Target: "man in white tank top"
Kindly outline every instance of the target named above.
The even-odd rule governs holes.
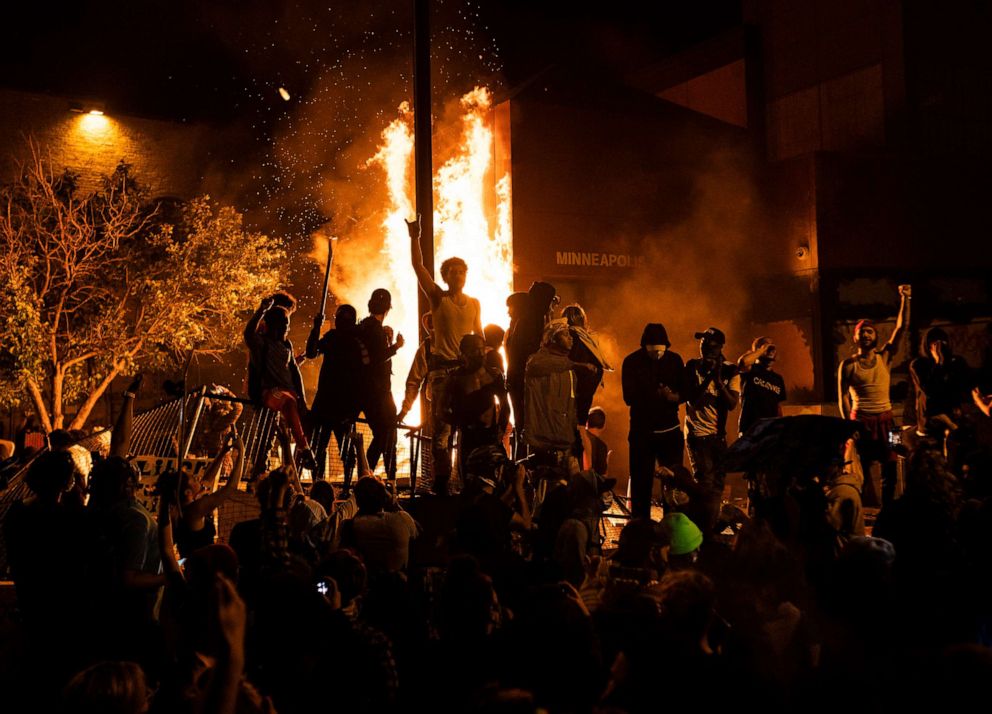
[[[430,381],[432,395],[430,423],[432,438],[432,462],[435,494],[446,495],[451,471],[450,451],[451,427],[440,417],[439,407],[446,402],[444,393],[450,371],[460,363],[459,343],[465,334],[483,335],[480,304],[478,300],[462,293],[467,275],[467,264],[461,258],[450,257],[441,264],[440,275],[448,289],[439,286],[424,265],[420,244],[420,217],[415,221],[407,222],[411,245],[411,260],[421,289],[429,299],[434,327]]]
[[[888,501],[894,493],[895,473],[889,442],[889,434],[894,428],[892,409],[889,395],[891,362],[909,320],[911,289],[909,285],[899,285],[899,292],[901,300],[895,328],[889,340],[881,349],[877,349],[878,337],[876,328],[870,320],[860,320],[854,329],[855,355],[844,360],[838,369],[838,392],[839,408],[843,418],[859,420],[865,428],[866,434],[857,444],[865,476],[869,477],[871,464],[877,461],[882,465],[883,490],[882,500]],[[865,478],[866,505],[877,505],[871,502],[878,498],[873,489],[869,492],[870,478]]]

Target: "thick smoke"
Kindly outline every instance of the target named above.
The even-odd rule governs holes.
[[[605,386],[594,400],[608,412],[608,443],[614,451],[611,462],[616,473],[626,474],[628,469],[626,442],[629,414],[622,398],[620,367],[625,356],[639,348],[640,337],[646,322],[661,322],[666,326],[673,349],[687,361],[700,355],[695,333],[714,325],[725,332],[728,341],[724,351],[725,358],[734,362],[753,340],[749,318],[752,282],[756,276],[775,271],[763,246],[763,230],[759,199],[747,155],[723,151],[700,159],[700,169],[692,178],[691,202],[683,220],[643,239],[628,238],[629,252],[645,255],[645,266],[633,270],[619,281],[588,288],[586,309],[591,323],[616,371],[606,377]],[[728,434],[735,434],[737,412],[728,418]]]

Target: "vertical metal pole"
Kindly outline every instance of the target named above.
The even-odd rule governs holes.
[[[430,0],[414,0],[415,10],[414,54],[414,104],[415,166],[415,187],[416,209],[421,221],[421,238],[420,245],[425,268],[433,275],[434,271],[433,182],[432,157],[432,116],[431,61]],[[431,308],[423,291],[418,291],[418,315],[422,317]],[[427,423],[427,401],[421,398],[421,423]],[[427,336],[420,318],[419,323],[421,342]]]

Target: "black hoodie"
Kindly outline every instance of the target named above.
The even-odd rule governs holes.
[[[679,426],[678,409],[680,403],[685,401],[684,364],[680,355],[669,350],[658,360],[653,359],[644,346],[662,344],[669,346],[667,332],[661,323],[649,323],[645,328],[641,341],[642,347],[625,358],[622,366],[621,375],[624,402],[630,407],[630,436],[643,435]],[[665,385],[680,396],[679,403],[670,402],[658,394],[659,385]]]

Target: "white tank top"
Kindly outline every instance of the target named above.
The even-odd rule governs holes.
[[[890,373],[888,365],[880,354],[876,354],[874,365],[870,368],[863,367],[857,357],[853,359],[849,374],[849,391],[852,402],[852,409],[863,415],[871,415],[880,414],[892,409],[889,397],[890,381]]]
[[[437,306],[432,311],[432,316],[434,328],[434,341],[432,347],[432,352],[442,359],[453,360],[459,357],[459,344],[463,336],[473,332],[480,315],[480,306],[477,299],[465,296],[465,304],[461,306],[457,305],[449,295],[444,295]]]

